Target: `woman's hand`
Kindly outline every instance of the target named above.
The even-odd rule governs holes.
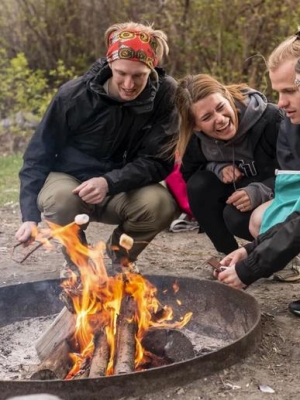
[[[246,212],[252,210],[252,209],[251,201],[246,191],[241,189],[236,191],[230,196],[228,198],[226,202],[226,204],[230,204],[236,207],[236,209],[242,212]]]
[[[222,182],[226,184],[239,181],[243,176],[243,174],[236,166],[232,165],[226,165],[222,170]]]

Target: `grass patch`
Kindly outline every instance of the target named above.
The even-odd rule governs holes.
[[[15,204],[19,202],[19,181],[18,174],[22,164],[22,154],[16,154],[14,155],[4,156],[0,156],[0,207],[11,204]]]

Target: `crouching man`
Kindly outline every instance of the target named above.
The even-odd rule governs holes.
[[[21,188],[20,193],[20,204],[23,222],[16,234],[17,241],[26,242],[30,237],[33,229],[41,220],[41,212],[45,219],[63,226],[73,221],[76,215],[84,213],[93,221],[117,225],[109,241],[108,252],[113,260],[122,264],[135,261],[140,253],[157,234],[169,226],[178,211],[176,203],[168,191],[160,184],[172,170],[173,162],[165,151],[177,130],[178,121],[174,105],[175,80],[166,74],[158,65],[168,51],[167,38],[164,32],[142,24],[130,22],[112,25],[105,33],[107,48],[106,57],[98,59],[84,75],[68,82],[61,87],[49,106],[24,155],[24,163],[20,173]],[[114,251],[123,232],[132,237],[135,243],[129,252]],[[80,239],[85,242],[84,230]]]

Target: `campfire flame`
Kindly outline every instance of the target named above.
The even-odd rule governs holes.
[[[64,227],[48,222],[50,234],[35,232],[35,239],[50,247],[50,239],[55,239],[65,247],[72,262],[78,267],[80,278],[74,273],[67,279],[62,282],[63,289],[71,299],[76,316],[76,330],[74,338],[74,345],[75,351],[69,355],[73,362],[73,366],[65,379],[72,379],[86,369],[92,358],[95,346],[95,336],[100,333],[105,335],[109,350],[109,358],[105,375],[114,375],[115,369],[117,322],[123,299],[127,296],[133,299],[134,307],[134,314],[128,322],[134,321],[137,327],[135,338],[135,370],[139,369],[144,362],[146,353],[141,343],[144,334],[151,327],[181,328],[187,324],[192,317],[192,313],[188,313],[179,321],[173,323],[173,311],[171,307],[161,305],[157,298],[157,289],[146,279],[142,275],[128,271],[112,276],[107,275],[104,259],[106,244],[102,241],[92,246],[83,245],[79,239],[80,226],[74,222]],[[176,281],[173,286],[174,293],[178,292],[179,288]]]

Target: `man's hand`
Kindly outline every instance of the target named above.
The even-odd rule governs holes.
[[[237,289],[242,289],[246,287],[246,286],[239,278],[236,272],[235,265],[237,262],[242,260],[247,257],[247,253],[244,247],[242,247],[232,252],[226,256],[220,261],[220,265],[226,268],[221,272],[214,271],[214,276],[220,281],[228,285]]]
[[[244,212],[252,210],[251,200],[250,199],[246,191],[244,190],[236,190],[232,195],[227,198],[226,204],[231,204],[236,207],[238,211]]]
[[[224,271],[220,272],[219,272],[217,277],[219,281],[224,283],[234,288],[238,289],[242,289],[246,287],[246,286],[239,278],[236,272],[235,265],[231,265],[233,266],[227,267]]]
[[[225,184],[239,181],[243,176],[243,174],[236,166],[232,165],[228,165],[223,168],[221,172],[222,172],[222,182],[225,183]]]
[[[24,243],[28,241],[31,237],[32,236],[32,232],[36,229],[37,225],[37,223],[33,221],[27,221],[23,223],[18,230],[15,235],[15,238],[20,242]]]
[[[232,252],[224,257],[220,262],[221,265],[224,266],[230,266],[234,265],[238,262],[246,258],[247,256],[247,252],[245,248],[244,247],[240,247],[240,248]]]
[[[102,202],[106,196],[108,192],[108,186],[107,182],[105,178],[100,177],[98,178],[92,178],[82,183],[76,188],[73,191],[73,193],[78,195],[82,200],[89,204],[98,204]]]

